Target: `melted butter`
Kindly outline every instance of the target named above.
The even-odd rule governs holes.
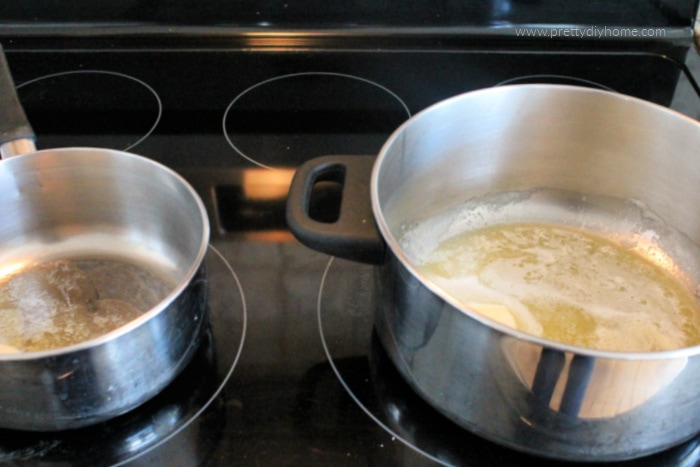
[[[700,306],[694,295],[681,283],[660,267],[640,255],[609,240],[580,230],[544,224],[510,224],[469,231],[443,241],[427,257],[421,268],[437,284],[461,303],[501,323],[545,338],[583,347],[617,351],[654,351],[676,349],[700,344]]]
[[[163,280],[143,269],[125,262],[105,259],[82,259],[78,260],[56,260],[35,265],[14,271],[0,280],[0,352],[35,351],[52,349],[71,345],[101,336],[135,319],[164,299],[172,288]]]

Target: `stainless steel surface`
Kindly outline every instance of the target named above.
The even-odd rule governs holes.
[[[120,414],[142,403],[163,389],[185,365],[197,347],[202,323],[205,319],[206,285],[203,260],[208,243],[209,229],[206,211],[195,192],[173,171],[145,158],[117,151],[82,148],[66,148],[38,152],[0,161],[0,191],[3,197],[0,213],[4,221],[0,227],[0,264],[3,269],[50,259],[92,256],[117,258],[142,266],[168,278],[175,285],[165,300],[136,320],[102,337],[69,347],[46,351],[15,354],[0,354],[0,427],[36,430],[66,429],[94,423]]]
[[[698,257],[684,257],[686,245],[700,243],[700,221],[694,212],[700,201],[700,193],[693,189],[700,180],[697,157],[700,146],[700,123],[665,108],[619,94],[569,86],[527,85],[486,89],[449,99],[415,116],[394,133],[380,153],[373,171],[371,188],[374,213],[381,232],[392,252],[388,264],[378,269],[378,297],[376,324],[381,340],[405,379],[430,403],[462,426],[499,443],[543,456],[574,460],[615,460],[643,456],[677,444],[700,431],[700,420],[695,416],[700,407],[700,347],[675,351],[640,353],[606,352],[569,346],[537,338],[492,322],[459,305],[420,273],[400,241],[405,225],[444,211],[470,199],[492,193],[528,190],[538,187],[596,197],[639,200],[665,222],[679,231],[659,240],[660,245],[698,283]],[[575,217],[580,206],[567,198],[550,199],[556,210]],[[593,213],[616,223],[621,213],[614,210]]]

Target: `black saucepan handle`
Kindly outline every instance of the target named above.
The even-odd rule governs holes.
[[[386,245],[376,225],[371,205],[370,188],[371,171],[375,160],[375,156],[324,156],[308,161],[298,168],[292,181],[287,199],[286,214],[287,222],[292,232],[300,242],[315,250],[335,256],[371,264],[382,264],[385,260]],[[323,183],[332,183],[339,187],[340,195],[338,200],[337,215],[332,218],[313,218],[312,207],[315,187]]]
[[[15,86],[2,46],[0,44],[0,145],[16,140],[23,139],[35,140],[35,135],[16,93]]]

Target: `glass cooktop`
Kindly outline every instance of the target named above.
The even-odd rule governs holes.
[[[0,461],[13,465],[343,465],[523,465],[528,461],[543,465],[572,465],[527,456],[476,437],[442,417],[410,390],[393,369],[372,331],[372,267],[330,258],[300,245],[286,229],[284,213],[287,190],[295,168],[309,158],[330,154],[376,154],[389,134],[411,115],[442,99],[478,88],[525,83],[554,83],[599,87],[639,97],[699,118],[700,104],[696,86],[685,65],[653,53],[517,51],[361,50],[247,50],[238,48],[74,50],[47,47],[14,49],[5,45],[22,103],[37,134],[39,148],[66,146],[108,147],[144,155],[174,168],[196,188],[208,208],[212,224],[211,248],[207,258],[210,291],[210,330],[196,358],[172,385],[143,407],[107,423],[73,432],[43,434],[0,431]],[[667,452],[618,465],[691,465],[698,462],[700,437]]]

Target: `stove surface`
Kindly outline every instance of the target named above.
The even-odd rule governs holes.
[[[39,149],[63,146],[93,146],[125,150],[149,157],[175,169],[195,187],[207,206],[212,225],[211,249],[207,257],[210,293],[210,334],[194,361],[166,391],[141,408],[107,423],[73,432],[41,434],[0,431],[0,462],[16,465],[342,465],[521,465],[533,458],[478,438],[453,424],[421,401],[396,374],[372,331],[372,267],[324,256],[299,244],[286,228],[284,214],[287,190],[295,168],[309,158],[329,154],[376,154],[392,131],[412,115],[438,101],[463,92],[491,86],[543,82],[601,87],[645,99],[700,118],[700,102],[696,85],[685,64],[655,53],[517,50],[313,50],[177,49],[120,48],[115,50],[6,48],[21,100],[37,134]],[[653,457],[616,465],[692,465],[700,460],[700,437]],[[535,458],[537,465],[572,465]]]

